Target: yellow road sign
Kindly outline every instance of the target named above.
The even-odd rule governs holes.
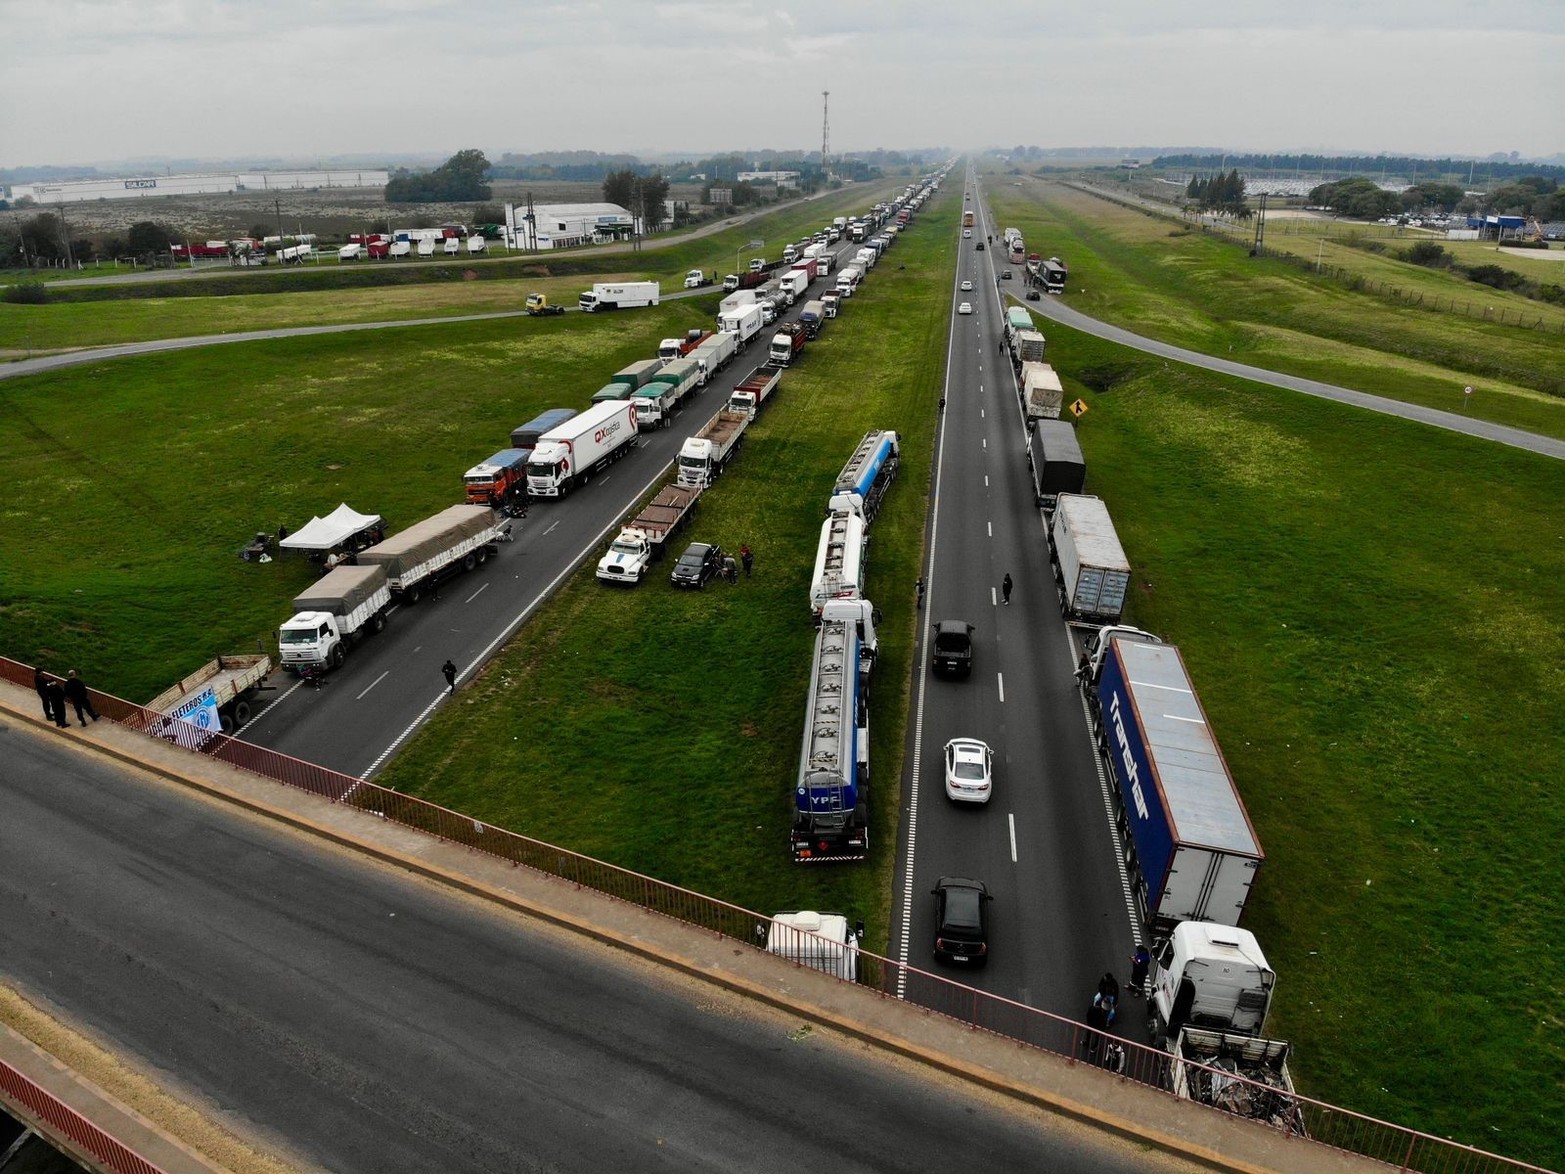
[[[1082,399],[1078,399],[1070,405],[1070,411],[1079,419],[1089,410],[1087,405]]]

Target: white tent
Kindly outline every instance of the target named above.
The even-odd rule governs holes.
[[[381,524],[383,520],[380,515],[362,515],[343,503],[326,518],[314,517],[303,527],[280,542],[282,548],[305,550],[329,550],[342,545],[353,536]]]

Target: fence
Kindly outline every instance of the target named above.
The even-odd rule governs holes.
[[[756,948],[771,918],[501,828],[405,794],[177,721],[124,700],[92,691],[98,713],[131,729],[164,739],[239,768],[420,831]],[[900,998],[972,1028],[1081,1062],[1110,1067],[1124,1079],[1169,1093],[1175,1069],[1216,1071],[1069,1020],[864,951],[858,951],[859,982],[890,998]],[[1289,1117],[1315,1142],[1371,1158],[1418,1174],[1549,1174],[1543,1169],[1295,1095]],[[24,686],[32,685],[32,668],[0,656],[0,678]],[[1250,1085],[1262,1099],[1276,1091],[1228,1072],[1217,1075]]]
[[[0,1060],[0,1096],[13,1105],[22,1107],[34,1120],[44,1123],[48,1135],[65,1139],[80,1152],[90,1155],[105,1169],[121,1174],[163,1174],[162,1168],[141,1156],[5,1061]]]

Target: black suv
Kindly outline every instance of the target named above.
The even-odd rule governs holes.
[[[963,676],[970,675],[972,664],[972,642],[973,624],[958,620],[942,620],[933,625],[932,666],[935,672]]]
[[[704,588],[708,580],[718,575],[721,569],[723,553],[718,545],[695,542],[690,544],[675,564],[670,575],[671,583],[677,587]]]
[[[967,878],[946,876],[940,878],[932,891],[935,899],[935,929],[934,954],[937,961],[978,966],[986,965],[988,932],[986,906],[993,899],[982,881]]]

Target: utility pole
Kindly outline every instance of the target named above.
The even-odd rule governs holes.
[[[830,174],[828,161],[829,139],[829,90],[823,90],[822,167],[823,181],[829,182]]]
[[[63,198],[57,206],[57,210],[60,222],[60,227],[62,242],[64,246],[68,268],[74,268],[74,261],[69,234],[69,229],[64,210],[64,203]]]
[[[274,205],[276,213],[278,226],[279,246],[279,261],[282,261],[281,255],[283,248],[283,227],[280,208],[280,197],[274,197]]]
[[[1265,220],[1267,201],[1267,193],[1261,192],[1259,199],[1259,208],[1257,214],[1255,236],[1251,255],[1261,256],[1264,250]]]

